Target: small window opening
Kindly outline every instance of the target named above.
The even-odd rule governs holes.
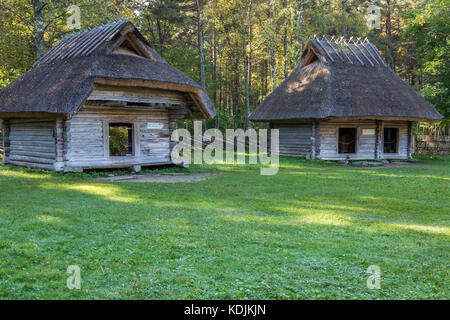
[[[398,139],[398,128],[384,128],[384,153],[397,153]]]
[[[356,142],[357,132],[356,128],[339,128],[339,141],[338,152],[341,153],[356,153]]]
[[[135,55],[140,55],[133,47],[129,42],[129,41],[126,40],[113,52],[118,53],[125,53]]]
[[[127,39],[124,41],[116,48],[113,51],[114,54],[123,54],[142,57],[147,58],[149,57],[147,53],[146,52],[145,48],[142,48],[139,44],[135,44],[133,45],[130,39]]]
[[[124,123],[109,123],[109,144],[110,156],[117,156],[121,157],[126,156],[133,156],[133,128],[132,124]]]
[[[311,50],[306,54],[302,67],[304,67],[310,64],[311,64],[319,59],[315,53]]]

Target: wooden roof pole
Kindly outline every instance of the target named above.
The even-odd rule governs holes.
[[[370,64],[373,68],[374,66],[374,64],[373,63],[364,52],[360,47],[358,43],[359,40],[360,42],[360,38],[358,38],[356,42],[353,39],[353,43],[354,43],[356,47],[366,59]]]
[[[386,63],[379,53],[377,48],[376,48],[374,44],[372,44],[369,40],[368,42],[369,46],[370,46],[379,58],[383,64],[383,65],[387,67],[387,64]]]
[[[321,41],[317,38],[315,38],[315,40],[319,45],[322,49],[327,55],[331,60],[332,62],[336,62],[335,61],[333,58],[328,52],[325,48],[321,43]]]
[[[361,42],[362,45],[370,55],[376,62],[379,66],[380,65],[379,61],[376,58],[372,53],[371,50],[368,49],[364,43],[365,42]],[[366,36],[365,41],[367,41],[368,40]]]
[[[353,61],[351,60],[349,56],[345,51],[346,50],[341,49],[343,50],[341,50],[348,60],[349,60],[350,64],[354,65],[353,64]],[[343,35],[340,39],[341,43],[344,38]],[[339,45],[341,46],[340,42]]]
[[[344,60],[341,55],[340,55],[338,51],[329,40],[325,37],[324,37],[327,42],[332,49],[333,49],[336,54],[341,60],[343,63],[344,61]],[[335,36],[333,36],[332,41],[334,37]]]
[[[364,66],[365,65],[361,59],[359,57],[349,45],[346,41],[345,38],[343,41],[344,43],[349,49],[361,64],[362,65]],[[350,41],[352,40],[352,36],[349,40]]]

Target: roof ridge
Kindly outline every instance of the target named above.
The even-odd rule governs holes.
[[[56,60],[71,58],[77,56],[88,56],[93,52],[103,43],[111,39],[125,24],[129,22],[128,18],[123,18],[110,22],[104,23],[98,26],[86,29],[72,32],[63,37],[58,43],[36,62],[33,67],[46,63],[50,63]]]
[[[362,41],[361,36],[355,40],[353,36],[348,39],[344,37],[336,38],[333,35],[329,40],[326,36],[322,36],[322,39],[315,34],[311,42],[316,43],[319,50],[324,51],[321,53],[328,57],[331,63],[336,63],[340,61],[345,64],[348,63],[353,65],[370,66],[372,67],[379,66],[389,67],[380,54],[378,49],[366,36]]]

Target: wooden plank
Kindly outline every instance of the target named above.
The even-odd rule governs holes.
[[[33,142],[33,141],[41,143],[40,142],[54,143],[54,138],[50,136],[24,136],[18,137],[14,135],[9,136],[11,143],[20,142]]]
[[[35,168],[45,169],[50,170],[54,170],[54,168],[55,168],[53,164],[46,164],[31,162],[21,161],[13,160],[9,160],[8,163],[11,164],[19,166],[23,166]]]
[[[32,163],[48,164],[52,164],[56,161],[54,159],[50,159],[41,157],[23,156],[17,155],[12,155],[11,153],[10,158],[10,160],[20,161]]]
[[[36,125],[45,125],[52,126],[54,122],[54,120],[52,119],[10,119],[9,121],[11,125],[18,124],[27,125],[25,124]]]
[[[324,121],[320,122],[320,157],[325,160],[340,159],[345,159],[348,157],[351,159],[375,159],[375,145],[376,139],[375,135],[361,135],[362,129],[375,129],[375,121],[373,120],[345,121],[339,120],[333,120],[329,121]],[[354,154],[338,154],[338,129],[343,127],[352,127],[357,129],[357,152]]]
[[[313,123],[273,123],[273,128],[279,130],[279,149],[280,155],[298,157],[304,155],[308,155],[312,153],[313,142],[311,139],[313,136]]]
[[[66,164],[67,167],[74,167],[81,168],[94,167],[98,168],[105,167],[124,167],[138,165],[143,161],[149,163],[156,161],[158,159],[164,159],[163,163],[169,163],[170,159],[169,122],[169,115],[168,111],[155,110],[118,110],[114,108],[106,107],[94,107],[90,106],[70,120],[71,126],[70,130],[72,147],[71,157]],[[130,157],[109,157],[109,124],[110,122],[133,123],[134,143],[133,148],[134,156]],[[147,129],[147,122],[161,122],[166,129],[160,130]]]
[[[56,153],[52,153],[36,152],[24,150],[17,150],[17,148],[13,148],[15,149],[11,150],[10,155],[11,158],[15,158],[16,156],[25,157],[29,156],[32,157],[37,158],[50,159],[54,160],[56,156]]]
[[[9,141],[10,127],[10,122],[7,120],[3,120],[2,123],[2,135],[3,139],[2,143],[3,147],[3,157],[2,162],[3,164],[7,164],[9,160],[10,140]]]
[[[55,154],[56,151],[54,146],[31,146],[15,145],[14,149],[18,151],[22,151],[27,152],[25,151],[36,152],[47,153],[51,153]]]
[[[43,119],[14,119],[14,124],[11,126],[9,140],[9,149],[10,159],[17,163],[22,162],[28,165],[34,163],[48,165],[52,165],[55,161],[56,154],[57,150],[55,142],[54,133],[56,129],[55,124],[55,120],[51,121]]]

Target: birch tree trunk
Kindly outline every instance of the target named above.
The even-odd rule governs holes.
[[[42,0],[33,0],[34,24],[34,30],[35,50],[36,60],[39,60],[46,52],[46,45],[44,37],[44,5]]]
[[[301,56],[302,55],[303,47],[302,32],[304,20],[305,5],[304,0],[300,0],[299,9],[298,23],[298,27],[297,34],[299,47],[300,49],[298,53],[297,58]]]
[[[216,30],[215,22],[214,20],[213,27],[212,55],[213,59],[212,74],[212,79],[214,83],[214,88],[213,99],[214,103],[217,103],[217,84],[216,86],[217,78],[217,49]]]
[[[270,51],[271,69],[273,86],[272,90],[276,89],[277,83],[277,78],[276,57],[276,39],[277,41],[276,32],[277,23],[276,18],[276,6],[275,0],[272,0],[272,8],[273,28],[273,37]]]
[[[388,47],[392,60],[392,67],[395,73],[396,66],[394,53],[392,41],[392,32],[391,13],[391,2],[390,0],[386,0],[387,9],[386,12],[386,32],[388,40]]]
[[[206,91],[205,65],[204,54],[203,33],[202,18],[201,11],[201,7],[200,0],[196,0],[197,9],[198,37],[198,44],[200,60],[200,74],[201,86],[204,91]],[[202,122],[203,132],[206,128],[206,120],[203,120]]]
[[[343,0],[342,3],[344,15],[348,12],[348,0]],[[345,23],[342,30],[342,35],[345,39],[347,36],[347,26]]]
[[[285,24],[284,31],[284,38],[283,49],[284,67],[284,78],[285,80],[288,76],[287,59],[288,35],[287,26],[288,20],[285,16],[284,23]],[[285,0],[283,2],[283,6],[286,11],[287,5],[287,1]]]
[[[246,44],[246,28],[245,23],[243,18],[242,20],[242,42],[243,50],[244,66],[244,70],[245,92],[245,96],[246,102],[245,100],[246,106],[247,116],[246,116],[248,128],[252,127],[251,123],[249,119],[250,113],[250,105],[249,88],[249,84],[248,63],[248,58]]]

